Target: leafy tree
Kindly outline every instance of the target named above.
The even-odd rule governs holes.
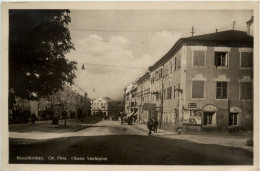
[[[9,13],[9,88],[14,90],[16,95],[28,99],[37,99],[49,96],[63,89],[64,84],[73,84],[73,79],[76,77],[74,72],[76,69],[76,61],[70,61],[65,58],[65,54],[74,49],[68,26],[71,21],[69,10],[10,10]]]

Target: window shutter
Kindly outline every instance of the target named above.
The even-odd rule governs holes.
[[[216,51],[215,54],[215,58],[214,65],[217,66],[217,60],[218,56],[216,55],[218,55]]]

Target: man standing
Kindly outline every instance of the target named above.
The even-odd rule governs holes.
[[[153,124],[153,119],[151,118],[147,123],[147,127],[149,130],[148,136],[149,135],[150,137],[152,133],[151,132],[153,128],[154,122]]]
[[[157,133],[158,122],[154,117],[154,132]]]
[[[31,117],[32,124],[35,124],[36,116],[34,112],[33,113]]]

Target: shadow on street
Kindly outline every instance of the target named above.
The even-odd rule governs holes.
[[[15,124],[9,125],[9,132],[16,132],[20,133],[33,132],[53,133],[59,133],[76,132],[81,130],[87,128],[86,124],[95,124],[101,121],[102,119],[103,118],[95,117],[89,117],[82,121],[81,121],[77,119],[69,119],[67,120],[67,124],[68,125],[64,126],[64,121],[63,119],[59,120],[59,125],[54,125],[50,124],[53,122],[51,120],[45,121],[40,121],[33,125],[34,124],[26,124],[28,125],[20,124]]]
[[[25,163],[30,164],[107,164],[136,165],[253,165],[253,153],[243,149],[231,147],[227,147],[218,145],[200,144],[184,140],[168,139],[154,136],[130,135],[109,135],[107,136],[82,136],[59,138],[48,140],[30,140],[30,143],[16,143],[20,140],[12,138],[9,138],[9,150],[10,148],[9,162],[19,164]],[[32,160],[20,159],[23,157],[27,157],[29,156],[35,156],[42,157],[43,160]]]

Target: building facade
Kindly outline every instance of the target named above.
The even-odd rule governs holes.
[[[136,100],[137,101],[136,97],[137,89],[137,85],[135,84],[129,84],[124,90],[124,95],[125,113],[129,114],[132,113],[133,108],[137,109],[137,104]]]
[[[107,117],[118,118],[120,111],[121,113],[124,109],[123,101],[113,100],[108,97],[101,97],[96,99],[95,98],[92,102],[91,107],[91,114],[97,116],[102,116]]]
[[[235,127],[252,130],[253,126],[253,38],[244,32],[231,30],[229,31],[220,32],[198,36],[183,38],[177,41],[171,50],[162,58],[149,68],[151,76],[151,96],[150,103],[155,102],[156,106],[155,112],[158,112],[157,118],[161,127],[167,129],[175,129],[179,127],[187,129],[227,129]]]
[[[138,121],[146,123],[153,115],[154,113],[155,105],[154,103],[150,103],[150,85],[151,83],[150,78],[150,74],[151,73],[147,72],[140,78],[136,81],[137,85],[137,91],[136,96],[137,100],[138,112]]]
[[[102,115],[108,116],[108,98],[104,98],[100,97],[101,98],[94,99],[92,102],[91,107],[91,111],[92,115],[100,115],[104,116]]]

